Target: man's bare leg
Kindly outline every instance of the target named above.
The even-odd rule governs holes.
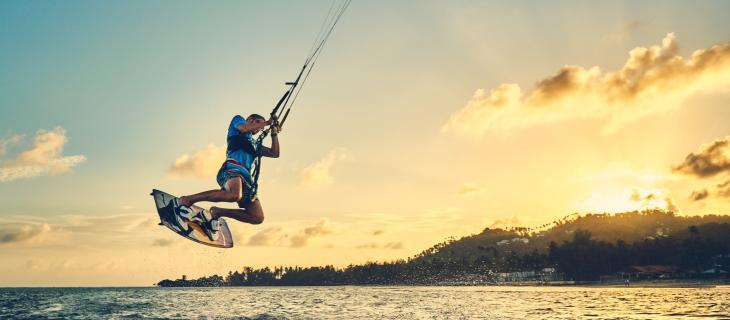
[[[243,205],[241,209],[234,209],[214,207],[210,207],[210,212],[213,219],[216,219],[220,217],[227,217],[243,222],[253,224],[258,224],[262,223],[264,219],[262,207],[259,198],[250,203]]]
[[[198,202],[204,201],[215,202],[237,202],[241,200],[243,192],[242,181],[240,177],[238,177],[227,180],[223,190],[211,190],[191,195],[179,197],[179,202],[181,205],[190,206]]]
[[[209,210],[212,219],[216,219],[220,217],[228,217],[243,222],[254,224],[259,224],[263,222],[263,211],[260,200],[258,198],[249,203],[242,203],[243,186],[241,178],[234,178],[226,181],[223,190],[211,190],[192,195],[180,197],[180,204],[188,206],[200,201],[221,202],[238,202],[240,209],[235,209],[212,207]]]

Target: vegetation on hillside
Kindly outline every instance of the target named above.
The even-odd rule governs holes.
[[[598,279],[599,276],[623,271],[634,265],[672,265],[692,274],[718,264],[730,266],[730,216],[715,215],[701,216],[678,216],[672,213],[657,210],[616,214],[590,214],[583,216],[573,215],[553,222],[544,230],[517,227],[502,229],[486,229],[478,234],[439,243],[406,260],[378,263],[374,262],[338,268],[332,266],[316,267],[282,267],[257,269],[246,267],[239,271],[230,272],[226,277],[217,275],[191,280],[185,278],[158,282],[158,286],[212,286],[394,284],[479,283],[495,282],[496,273],[539,270],[545,268],[555,268],[564,274],[566,279],[581,281]]]

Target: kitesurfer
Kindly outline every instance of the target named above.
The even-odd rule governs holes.
[[[256,194],[255,183],[251,173],[251,167],[257,156],[278,158],[280,154],[278,135],[280,128],[275,116],[268,120],[258,114],[251,114],[245,119],[239,115],[234,116],[228,128],[226,159],[219,170],[216,178],[221,189],[207,191],[180,197],[176,207],[180,215],[189,220],[193,220],[205,225],[206,233],[214,241],[220,228],[218,218],[225,217],[252,224],[259,224],[263,222],[264,215],[261,203]],[[217,202],[237,202],[239,209],[221,208],[213,206],[208,210],[194,212],[191,206],[200,201]],[[253,137],[267,126],[270,126],[271,147],[266,147],[257,142]]]
[[[226,160],[221,167],[217,175],[217,181],[221,189],[202,192],[173,199],[176,216],[201,224],[211,240],[216,241],[220,227],[219,218],[226,217],[252,224],[259,224],[263,222],[264,216],[260,201],[257,197],[258,181],[261,171],[261,157],[279,158],[279,146],[278,135],[307,79],[327,40],[352,0],[345,0],[339,3],[333,1],[329,12],[322,25],[319,33],[313,44],[309,54],[296,79],[292,82],[285,83],[289,88],[280,99],[270,114],[269,121],[259,114],[251,114],[245,119],[239,115],[233,117],[228,129]],[[208,210],[194,212],[193,205],[200,201],[219,202],[237,202],[239,209],[212,207]],[[271,134],[271,147],[264,147],[262,141]],[[182,220],[177,218],[177,224],[182,227]],[[252,137],[258,133],[257,139]]]

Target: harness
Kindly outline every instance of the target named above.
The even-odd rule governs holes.
[[[259,151],[257,147],[252,144],[250,140],[245,137],[246,136],[239,134],[227,137],[227,152],[233,151],[242,150],[256,157]]]
[[[262,140],[257,140],[255,144],[244,136],[239,134],[227,138],[227,152],[242,150],[255,158],[251,168],[248,168],[252,174],[253,181],[250,192],[252,196],[251,199],[255,199],[257,193],[258,183],[257,184],[259,170],[256,169],[261,165],[256,163],[258,162],[262,156]],[[245,168],[246,166],[234,159],[227,158],[222,167],[229,163]]]

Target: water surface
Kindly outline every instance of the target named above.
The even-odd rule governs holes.
[[[183,319],[451,319],[707,319],[730,319],[730,287],[702,288],[634,288],[528,287],[364,287],[345,286],[341,287],[255,287],[219,288],[0,288],[0,319],[99,319],[158,319],[162,318]]]

